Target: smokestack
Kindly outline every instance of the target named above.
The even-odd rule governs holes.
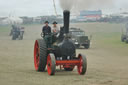
[[[70,15],[70,11],[66,10],[65,9],[63,13],[64,19],[64,30],[66,34],[69,33],[69,27]]]

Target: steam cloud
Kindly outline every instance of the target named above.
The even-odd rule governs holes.
[[[74,5],[75,4],[75,0],[60,0],[60,4],[63,10],[71,10],[71,9]]]
[[[114,7],[114,1],[117,1],[115,0],[60,0],[60,4],[63,10],[72,10],[70,9],[75,10],[79,10],[92,9],[100,9],[107,8],[105,9],[109,8],[108,9],[112,7]]]

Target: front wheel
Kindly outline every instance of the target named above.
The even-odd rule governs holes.
[[[87,67],[87,61],[86,56],[85,56],[81,54],[79,54],[78,57],[80,61],[79,65],[77,67],[78,72],[80,75],[84,75],[86,73]]]
[[[47,71],[49,75],[54,75],[55,73],[56,66],[56,62],[54,54],[50,53],[47,57]]]
[[[85,49],[89,49],[90,48],[90,44],[85,44],[84,47]]]

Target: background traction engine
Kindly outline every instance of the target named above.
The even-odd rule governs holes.
[[[68,71],[72,71],[76,65],[77,67],[78,72],[80,75],[84,75],[86,73],[87,67],[87,61],[86,56],[82,55],[84,54],[79,54],[77,58],[76,55],[76,50],[75,46],[70,38],[69,32],[69,28],[70,12],[66,10],[63,12],[64,16],[64,26],[65,27],[61,28],[60,33],[59,35],[53,43],[51,43],[51,47],[50,49],[47,45],[47,41],[46,43],[45,39],[38,39],[35,41],[34,52],[34,63],[36,71],[45,71],[45,67],[47,66],[47,71],[49,75],[54,75],[56,70],[56,66],[60,66],[60,69],[64,68],[64,70]]]

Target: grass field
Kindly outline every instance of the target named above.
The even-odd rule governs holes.
[[[25,31],[24,40],[20,41],[21,40],[12,41],[10,36],[8,36],[9,34],[9,30],[10,30],[9,26],[5,27],[0,27],[0,85],[128,85],[128,56],[128,44],[123,43],[120,39],[121,35],[121,28],[124,28],[124,25],[122,24],[99,23],[81,23],[77,24],[71,24],[71,27],[79,27],[83,29],[87,34],[88,35],[92,35],[91,48],[87,50],[83,49],[77,49],[77,54],[82,53],[87,56],[88,64],[88,69],[86,75],[80,76],[82,75],[78,75],[77,70],[75,68],[73,72],[58,71],[60,70],[58,68],[55,76],[48,76],[47,72],[36,72],[34,68],[33,55],[34,41],[38,38],[42,38],[40,37],[41,29],[42,25],[29,25],[25,26]]]

